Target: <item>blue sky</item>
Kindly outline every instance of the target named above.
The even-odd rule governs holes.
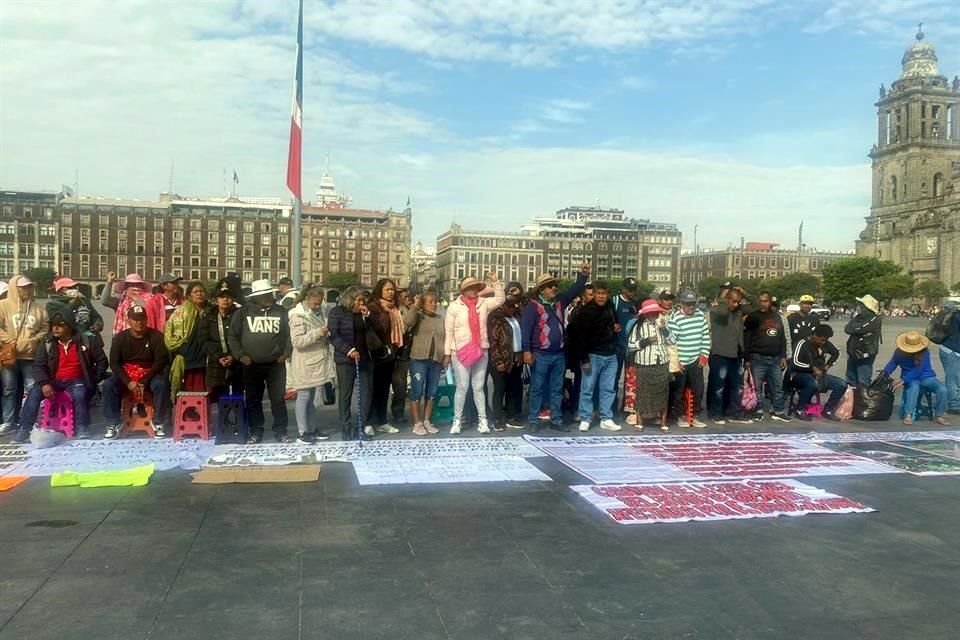
[[[801,218],[808,244],[826,249],[850,250],[869,208],[869,150],[875,134],[874,103],[880,83],[890,84],[900,72],[900,58],[923,19],[928,42],[937,47],[941,74],[960,74],[960,18],[952,2],[937,0],[711,0],[419,1],[305,1],[304,184],[312,194],[328,152],[336,183],[362,208],[400,208],[412,197],[415,237],[429,245],[454,219],[467,228],[511,230],[566,205],[599,203],[626,209],[629,215],[676,222],[686,232],[688,249],[696,223],[703,248],[721,248],[741,237],[793,244]],[[175,162],[175,189],[184,195],[221,195],[223,170],[238,170],[241,194],[283,196],[296,14],[293,0],[180,2],[0,2],[0,78],[0,187],[53,190],[80,171],[81,192],[149,199],[167,187],[171,160]]]

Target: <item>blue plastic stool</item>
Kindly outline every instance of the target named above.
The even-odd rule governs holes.
[[[217,403],[218,409],[217,413],[216,438],[217,444],[229,443],[233,440],[235,432],[239,432],[244,444],[249,437],[249,423],[243,394],[230,394],[221,396]]]
[[[437,394],[434,400],[434,405],[432,417],[432,422],[447,421],[452,421],[454,417],[454,397],[457,386],[445,384],[438,387]]]
[[[934,418],[934,411],[935,403],[934,392],[923,390],[918,398],[917,404],[912,417],[915,421],[922,417],[927,417],[932,421]],[[905,393],[903,393],[901,399],[899,411],[899,416],[902,421],[906,417],[905,398]]]

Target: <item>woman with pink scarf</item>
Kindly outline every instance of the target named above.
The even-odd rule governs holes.
[[[454,419],[450,430],[451,434],[460,434],[467,391],[472,388],[474,402],[477,408],[479,423],[478,431],[483,434],[490,433],[486,412],[485,388],[487,375],[489,342],[487,332],[489,313],[502,305],[505,300],[504,287],[493,271],[486,274],[494,290],[493,298],[480,298],[479,293],[486,287],[483,282],[473,277],[467,277],[460,284],[461,295],[448,306],[445,319],[445,347],[444,370],[452,365],[456,386],[454,401]]]
[[[115,336],[128,328],[127,321],[127,314],[130,307],[135,305],[145,307],[152,296],[149,292],[150,286],[139,274],[133,273],[127,275],[122,282],[116,283],[116,272],[110,271],[101,294],[101,304],[113,309],[115,313],[112,335]],[[117,289],[118,296],[113,295],[113,288]]]

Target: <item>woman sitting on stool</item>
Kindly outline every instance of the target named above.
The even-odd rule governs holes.
[[[897,382],[897,386],[904,386],[904,425],[912,425],[921,390],[934,393],[936,400],[934,410],[934,422],[942,426],[950,426],[945,416],[948,394],[945,384],[937,379],[931,363],[931,357],[928,350],[929,339],[917,331],[909,331],[899,334],[896,340],[897,349],[883,370],[890,376],[899,367],[901,371],[901,380]]]

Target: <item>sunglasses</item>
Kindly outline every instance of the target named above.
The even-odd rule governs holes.
[[[64,322],[55,322],[50,326],[55,327],[65,327],[68,325]]]

